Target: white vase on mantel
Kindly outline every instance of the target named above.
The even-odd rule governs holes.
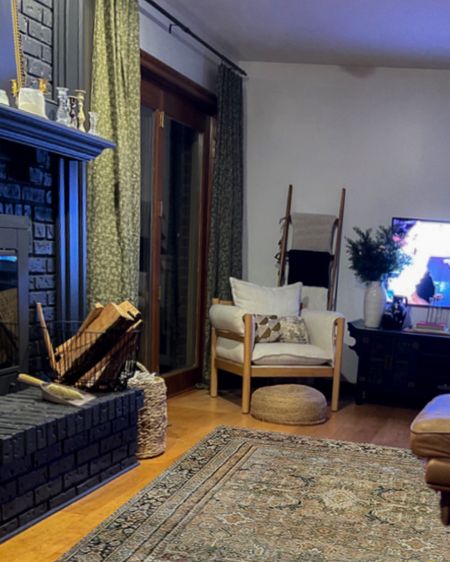
[[[386,293],[381,281],[372,281],[367,284],[364,295],[364,323],[366,328],[378,328],[380,325],[386,302]]]

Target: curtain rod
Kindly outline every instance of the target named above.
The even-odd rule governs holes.
[[[157,10],[167,18],[173,22],[169,27],[169,33],[171,33],[172,27],[176,26],[180,28],[184,32],[189,35],[202,45],[213,53],[222,60],[242,75],[247,76],[246,71],[241,68],[235,63],[228,58],[213,47],[193,32],[179,20],[156,3],[152,0],[145,0],[147,3]]]

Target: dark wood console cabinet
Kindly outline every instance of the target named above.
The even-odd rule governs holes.
[[[378,403],[417,407],[422,407],[429,400],[436,395],[450,392],[450,336],[403,331],[366,328],[362,319],[348,323],[349,334],[355,339],[355,344],[351,347],[359,356],[355,402],[360,404],[366,401]]]

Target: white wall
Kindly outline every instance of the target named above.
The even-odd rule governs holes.
[[[218,60],[198,43],[176,27],[172,28],[172,33],[167,33],[170,21],[144,1],[140,0],[140,44],[142,49],[167,65],[209,90],[215,93],[215,88]],[[164,2],[158,2],[162,7],[189,27],[189,22],[178,14],[170,7],[166,6]]]
[[[450,220],[450,71],[382,68],[354,69],[322,65],[300,65],[269,63],[241,63],[250,76],[246,84],[246,212],[247,220],[245,256],[245,265],[249,281],[267,285],[276,285],[275,255],[280,234],[278,220],[284,214],[288,183],[294,184],[293,211],[337,213],[341,186],[348,188],[344,225],[344,235],[351,235],[353,225],[364,228],[389,225],[393,215]],[[337,308],[350,320],[362,317],[363,286],[356,281],[344,250],[341,262]],[[346,350],[343,372],[351,380],[355,380],[355,354]]]

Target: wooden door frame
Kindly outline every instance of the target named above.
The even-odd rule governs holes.
[[[217,96],[185,76],[171,68],[141,49],[141,77],[142,81],[147,80],[152,82],[156,85],[163,89],[180,95],[191,102],[201,111],[207,115],[215,117],[217,113]]]
[[[162,186],[162,175],[160,169],[160,163],[162,162],[164,149],[161,122],[161,117],[162,113],[159,109],[155,110],[154,133],[154,140],[152,180],[153,192],[155,201],[152,201],[151,210],[150,242],[153,238],[154,243],[151,242],[150,255],[150,281],[151,285],[150,300],[150,324],[153,333],[153,327],[160,325],[160,308],[159,304],[160,296],[160,284],[159,286],[161,255],[160,249],[161,243],[161,228],[159,212],[161,202]],[[156,337],[152,337],[150,344],[150,370],[153,372],[159,371],[159,364],[156,360],[159,353],[159,329]]]
[[[201,380],[202,361],[204,348],[204,338],[203,329],[207,303],[206,297],[207,261],[209,226],[209,221],[212,179],[212,136],[214,128],[214,117],[217,111],[217,100],[215,95],[141,50],[141,99],[143,104],[155,110],[155,119],[152,179],[156,201],[152,204],[151,219],[155,241],[151,245],[150,263],[151,301],[150,319],[152,327],[158,326],[157,337],[151,337],[151,353],[152,361],[148,368],[154,371],[158,370],[159,365],[155,363],[160,351],[159,329],[160,321],[159,293],[160,265],[160,202],[162,194],[162,174],[160,168],[163,155],[163,130],[161,126],[161,112],[166,111],[175,119],[203,133],[202,181],[199,222],[202,226],[202,232],[198,242],[198,250],[200,269],[198,279],[198,314],[197,319],[200,335],[198,339],[196,353],[198,365],[192,368],[175,370],[164,376],[170,394],[178,393],[193,386]]]

